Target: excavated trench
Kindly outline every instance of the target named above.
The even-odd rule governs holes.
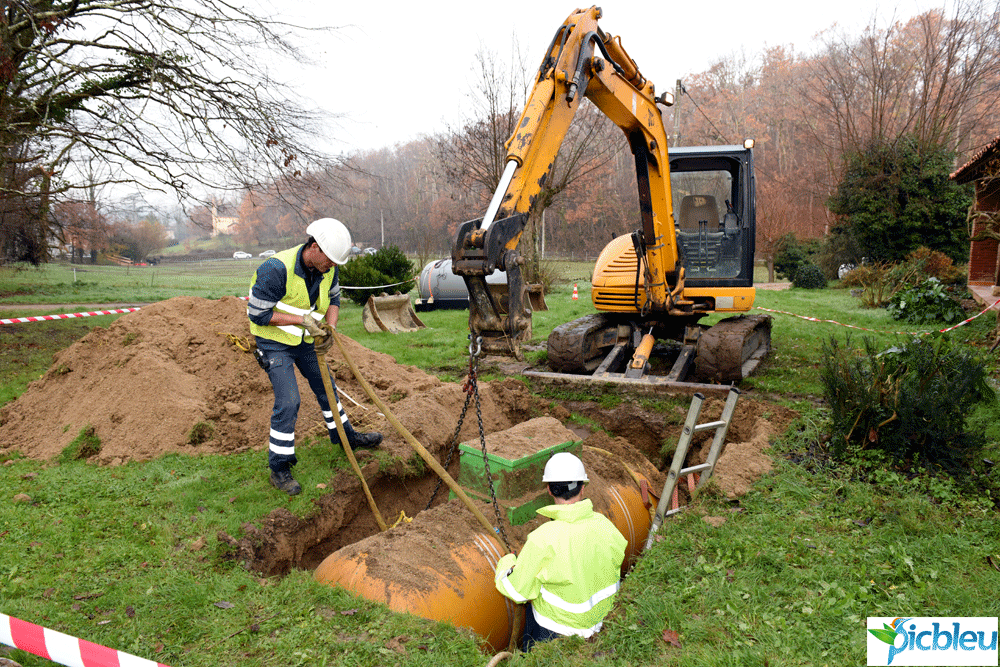
[[[331,490],[314,501],[317,509],[302,519],[280,507],[264,517],[257,526],[247,522],[239,539],[226,535],[218,536],[232,547],[231,555],[262,576],[283,575],[294,569],[314,570],[329,554],[380,532],[358,478],[345,470],[330,485]],[[609,410],[591,402],[573,401],[551,407],[549,412],[571,430],[585,450],[613,450],[634,468],[642,467],[655,493],[663,486],[663,473],[670,465],[670,446],[677,441],[687,413],[685,407],[676,407],[672,413],[652,412],[630,401]],[[745,492],[751,482],[770,468],[770,461],[764,451],[771,436],[795,416],[787,409],[741,398],[729,430],[726,449],[716,469],[716,479],[722,490],[734,498]],[[433,503],[435,507],[447,501],[449,489],[431,471],[422,476],[407,475],[402,468],[380,471],[376,463],[360,452],[362,472],[386,524],[393,525],[402,513],[411,520],[424,511],[439,485]],[[712,434],[695,435],[685,466],[704,462]],[[707,399],[699,421],[712,421],[721,414],[723,400]],[[507,527],[515,550],[529,530]],[[461,475],[458,454],[447,470],[455,479]],[[480,510],[491,521],[496,520],[492,506],[483,503]],[[681,504],[688,502],[688,491],[682,484],[679,488]],[[476,448],[478,443],[474,437],[466,445]],[[664,443],[668,444],[666,455],[662,452]]]
[[[274,510],[260,521],[259,527],[250,523],[244,524],[240,539],[220,533],[219,540],[232,546],[228,557],[238,559],[247,568],[265,577],[283,576],[293,569],[314,570],[327,556],[345,546],[356,543],[381,531],[369,506],[360,481],[351,472],[342,472],[334,478],[331,491],[314,500],[316,508],[308,517],[300,518],[284,508]],[[382,517],[391,525],[399,516],[400,512],[411,518],[425,509],[435,487],[435,478],[431,476],[402,478],[379,472],[377,464],[373,462],[361,468],[379,512],[387,512],[390,507],[395,515]],[[435,505],[447,499],[447,489],[438,492]]]

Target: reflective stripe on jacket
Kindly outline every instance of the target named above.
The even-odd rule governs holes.
[[[519,555],[507,554],[498,563],[495,575],[495,586],[502,594],[518,603],[531,601],[536,621],[543,627],[561,634],[589,637],[601,629],[604,618],[612,607],[614,594],[618,591],[621,566],[628,543],[611,521],[601,514],[594,512],[592,501],[585,499],[568,505],[550,505],[537,510],[538,514],[554,519],[530,533]]]
[[[295,268],[304,244],[276,253],[268,261],[279,260],[284,266],[286,271],[285,294],[273,307],[273,311],[302,316],[308,313],[318,321],[323,319],[330,304],[330,289],[337,272],[335,267],[323,275],[315,307],[311,304],[305,280]],[[257,324],[251,320],[250,328],[253,335],[293,346],[305,342],[312,342],[313,338],[307,334],[305,328],[300,325],[290,325],[274,326]],[[254,307],[255,296],[251,284],[248,311]],[[257,282],[257,271],[253,281]],[[266,262],[257,269],[264,266]]]

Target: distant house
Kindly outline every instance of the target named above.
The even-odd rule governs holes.
[[[951,175],[951,179],[959,183],[975,182],[975,200],[969,215],[971,233],[968,281],[970,286],[980,286],[989,289],[994,296],[1000,296],[1000,200],[1000,135]]]
[[[215,202],[212,203],[212,231],[211,236],[215,237],[219,235],[228,235],[235,231],[233,228],[239,221],[239,217],[225,217],[219,216]]]

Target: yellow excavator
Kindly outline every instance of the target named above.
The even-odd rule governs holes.
[[[597,6],[573,12],[554,34],[516,129],[506,144],[507,166],[484,217],[461,224],[452,247],[452,272],[464,278],[469,294],[470,330],[485,352],[523,358],[520,345],[531,338],[531,308],[521,271],[523,259],[517,249],[523,229],[583,97],[588,99],[624,132],[634,156],[642,227],[613,239],[600,254],[593,272],[591,298],[598,312],[554,328],[548,340],[549,375],[590,380],[656,384],[737,382],[749,374],[770,351],[771,319],[764,315],[745,316],[754,303],[753,271],[755,220],[752,139],[741,146],[683,147],[670,149],[659,106],[674,103],[670,92],[656,96],[653,83],[645,79],[618,39],[598,27],[601,11]],[[700,319],[716,313],[733,314],[710,327],[697,324]],[[507,285],[487,284],[485,278],[497,270],[506,271]]]

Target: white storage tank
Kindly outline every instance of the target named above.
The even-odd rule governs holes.
[[[463,277],[454,274],[451,269],[452,258],[431,261],[422,269],[418,282],[419,296],[414,305],[415,310],[420,312],[438,309],[463,309],[468,308],[469,296]],[[488,284],[506,284],[506,273],[502,271],[496,271],[485,279]]]

